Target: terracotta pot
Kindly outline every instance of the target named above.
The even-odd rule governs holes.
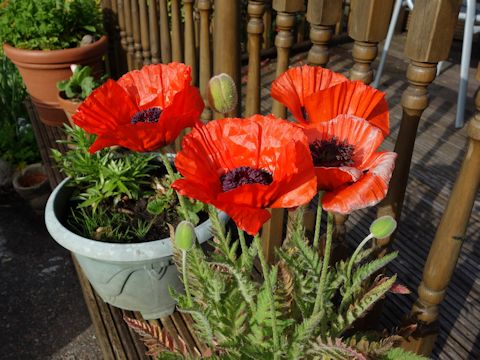
[[[14,175],[12,183],[15,190],[23,199],[27,201],[34,211],[38,214],[42,214],[44,211],[46,202],[47,202],[50,192],[50,187],[47,175],[44,168],[40,163],[36,163],[27,166],[22,170],[18,172]]]
[[[68,79],[71,75],[70,64],[90,65],[94,70],[94,74],[99,74],[103,73],[103,57],[106,52],[108,44],[107,37],[104,36],[92,44],[81,47],[59,50],[31,50],[15,48],[7,44],[2,45],[6,55],[17,67],[24,81],[28,91],[43,123],[53,126],[59,126],[68,120],[64,112],[60,107],[57,96],[58,92],[56,85],[58,81]]]
[[[66,99],[63,92],[59,92],[57,95],[57,100],[59,104],[59,105],[63,110],[68,119],[69,123],[73,126],[74,124],[72,119],[72,115],[76,112],[81,103],[81,102],[77,101],[73,101],[69,99]]]

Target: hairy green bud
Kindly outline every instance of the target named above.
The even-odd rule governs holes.
[[[388,216],[383,216],[377,219],[371,224],[370,228],[370,232],[374,237],[378,239],[382,239],[387,237],[391,235],[396,229],[397,223],[393,217],[386,215]]]
[[[226,114],[234,110],[237,105],[238,100],[238,96],[237,91],[234,80],[228,75],[224,73],[218,75],[211,78],[208,85],[207,95],[210,106],[214,111],[224,114]]]
[[[178,225],[175,231],[175,244],[180,250],[185,251],[190,250],[193,246],[196,240],[196,236],[193,224],[187,221],[181,221]]]

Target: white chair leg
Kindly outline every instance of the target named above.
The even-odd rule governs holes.
[[[379,66],[376,73],[375,78],[371,86],[378,88],[383,71],[385,66],[386,60],[387,55],[391,44],[395,29],[403,2],[403,0],[396,0],[391,19],[387,35],[383,49],[380,61]]]
[[[437,65],[437,69],[436,76],[438,77],[441,73],[442,72],[445,61],[440,61]]]
[[[460,81],[457,103],[457,110],[455,123],[455,127],[459,128],[463,127],[464,121],[464,117],[467,93],[468,77],[468,73],[470,65],[472,42],[476,9],[476,0],[467,0],[465,24],[464,36],[462,50]]]

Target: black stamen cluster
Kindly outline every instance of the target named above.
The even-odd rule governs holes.
[[[352,166],[354,163],[353,159],[354,147],[348,144],[344,141],[339,141],[335,136],[330,140],[317,140],[309,145],[314,164],[317,167],[331,167]]]
[[[159,107],[154,107],[149,109],[140,111],[138,112],[132,117],[131,122],[133,124],[140,122],[150,123],[154,123],[158,122],[160,116],[162,111]]]
[[[254,169],[250,167],[246,166],[242,166],[234,169],[221,176],[220,180],[222,187],[223,193],[234,189],[242,185],[249,184],[259,184],[268,185],[272,183],[273,179],[272,175],[267,171],[262,169]]]

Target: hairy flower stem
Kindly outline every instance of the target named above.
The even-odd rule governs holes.
[[[333,234],[333,228],[334,216],[332,212],[328,212],[327,231],[326,241],[322,266],[321,274],[315,302],[314,307],[313,314],[317,313],[321,308],[323,311],[323,296],[330,258],[331,253],[331,249]]]
[[[364,238],[360,244],[358,246],[351,257],[347,267],[347,280],[350,281],[352,269],[356,258],[365,245],[367,244],[369,240],[373,239],[373,234],[369,234],[368,236]]]
[[[182,270],[183,282],[185,289],[186,296],[188,300],[188,304],[190,308],[193,304],[190,292],[189,285],[187,270],[187,252],[184,250],[182,250]]]
[[[238,230],[238,234],[241,248],[242,252],[241,259],[242,257],[242,267],[245,263],[244,260],[243,260],[245,256],[247,256],[248,251],[248,247],[246,243],[244,231],[239,228],[237,228]]]
[[[172,181],[174,180],[175,176],[174,171],[168,158],[166,154],[160,153],[160,156],[169,176],[170,176]],[[180,207],[182,210],[185,220],[191,222],[191,221],[185,201],[184,197],[181,195],[176,191],[175,192],[177,195],[179,201]]]
[[[316,217],[315,228],[314,239],[313,244],[313,248],[316,249],[318,248],[318,244],[320,236],[321,225],[322,209],[323,211],[322,204],[323,191],[318,192],[318,200]]]
[[[274,360],[279,359],[278,350],[279,352],[279,336],[277,326],[275,303],[272,285],[270,281],[270,274],[267,262],[266,262],[260,240],[260,236],[257,234],[254,239],[255,246],[257,247],[258,256],[262,267],[262,270],[266,288],[267,288],[268,299],[270,307],[273,342],[274,347],[273,352]]]

